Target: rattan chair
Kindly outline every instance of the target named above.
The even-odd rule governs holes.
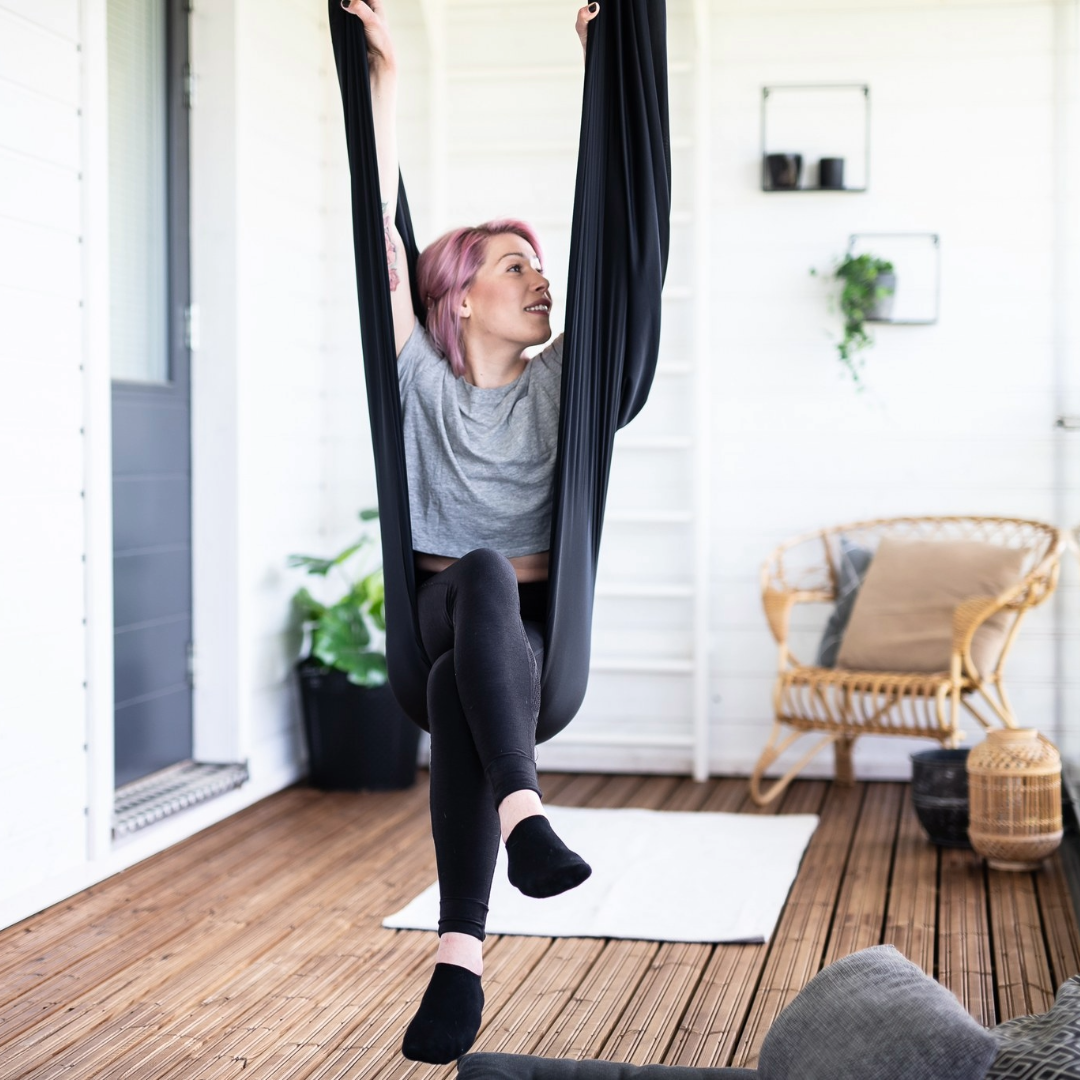
[[[1003,667],[1025,612],[1045,600],[1055,589],[1064,538],[1060,529],[1039,522],[991,517],[904,517],[841,525],[800,536],[781,545],[769,557],[762,570],[763,601],[768,624],[779,646],[779,671],[774,690],[775,725],[752,774],[749,788],[754,801],[763,806],[778,797],[813,757],[830,744],[834,745],[836,781],[853,783],[852,746],[860,734],[897,735],[934,739],[945,747],[955,747],[964,735],[959,726],[963,707],[987,730],[998,723],[1010,727],[1018,726],[1003,683]],[[1026,550],[1022,578],[1001,595],[971,597],[954,610],[951,669],[937,673],[844,670],[803,664],[788,646],[792,609],[799,603],[833,603],[836,595],[839,537],[873,550],[884,536],[902,540],[976,540]],[[1009,614],[1008,631],[992,670],[978,671],[971,657],[971,642],[977,630],[990,616],[1003,611]],[[762,787],[765,773],[799,738],[816,733],[822,738],[766,790]]]

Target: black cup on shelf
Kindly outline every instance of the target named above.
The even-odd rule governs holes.
[[[844,190],[844,159],[837,157],[821,158],[819,165],[819,187],[824,190]]]
[[[799,188],[802,170],[802,158],[801,154],[781,153],[774,153],[765,155],[766,178],[769,190],[795,190]]]
[[[966,768],[969,748],[955,749],[940,748],[912,753],[912,800],[918,819],[932,842],[939,846],[963,848],[972,847],[968,836],[969,814],[968,778]]]

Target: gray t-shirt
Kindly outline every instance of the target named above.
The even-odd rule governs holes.
[[[562,335],[529,362],[516,381],[498,388],[479,388],[454,375],[448,362],[438,354],[419,322],[398,357],[398,365],[414,550],[456,558],[480,547],[493,548],[509,558],[549,549],[553,479],[558,433],[562,355]]]

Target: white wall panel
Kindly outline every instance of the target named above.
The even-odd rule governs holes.
[[[65,38],[22,16],[12,13],[6,3],[0,7],[0,67],[5,79],[48,98],[74,105],[80,102],[80,70],[77,40]]]
[[[79,180],[76,172],[0,149],[0,215],[68,233],[77,233],[80,225]]]
[[[79,41],[79,24],[80,6],[78,0],[59,0],[55,3],[44,5],[34,0],[4,0],[2,8],[5,13],[16,16],[37,27],[74,43]]]
[[[0,503],[4,508],[0,539],[0,591],[6,599],[0,614],[0,857],[4,864],[0,900],[85,860],[87,839],[86,672],[84,407],[82,271],[83,192],[79,174],[82,157],[78,109],[82,106],[77,3],[38,6],[9,0],[0,4],[0,327]]]
[[[713,547],[713,766],[720,771],[750,768],[768,732],[775,649],[761,613],[757,576],[761,561],[778,541],[805,530],[856,518],[903,513],[996,513],[1053,520],[1055,509],[1052,432],[1054,243],[1051,5],[857,5],[806,3],[713,4],[715,152],[713,292],[716,298]],[[843,252],[850,233],[933,231],[941,236],[941,320],[933,327],[878,327],[864,373],[870,390],[859,396],[839,374],[821,282],[808,276]],[[871,84],[870,191],[865,195],[766,195],[758,191],[760,88],[768,83],[865,82]],[[1046,607],[1030,620],[1009,666],[1018,710],[1043,727],[1053,722],[1053,644],[1060,631]],[[903,772],[914,743],[878,739],[859,747],[855,763],[862,774]],[[796,614],[795,646],[812,654],[827,610]],[[979,34],[957,32],[977,18]]]

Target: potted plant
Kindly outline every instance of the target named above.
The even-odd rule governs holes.
[[[863,388],[860,372],[865,358],[859,354],[874,343],[865,326],[866,322],[885,321],[889,318],[896,287],[896,277],[892,263],[867,253],[856,256],[850,253],[840,260],[828,276],[840,285],[837,300],[843,324],[843,334],[837,345],[838,357],[859,389]],[[816,275],[817,271],[812,269],[811,274]]]
[[[372,508],[359,514],[366,527],[358,539],[332,558],[304,555],[290,555],[288,564],[328,583],[336,580],[341,588],[335,592],[325,584],[316,590],[329,595],[324,603],[306,587],[300,588],[293,597],[293,608],[305,626],[305,646],[297,670],[312,784],[325,790],[400,789],[415,782],[419,729],[401,710],[388,684],[384,644],[385,626],[383,573],[373,526],[379,512]]]

